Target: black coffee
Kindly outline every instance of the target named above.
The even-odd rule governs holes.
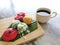
[[[50,12],[45,10],[41,10],[37,11],[37,13],[43,15],[44,16],[48,16],[46,15],[50,14]]]

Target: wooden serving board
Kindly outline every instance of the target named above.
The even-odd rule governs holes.
[[[44,33],[44,32],[40,25],[38,23],[38,29],[37,29],[34,31],[21,38],[13,42],[8,42],[0,41],[0,45],[15,45],[25,43],[35,39],[43,35]],[[7,29],[12,22],[13,18],[12,16],[11,18],[1,19],[0,22],[0,38],[5,30],[6,29]]]

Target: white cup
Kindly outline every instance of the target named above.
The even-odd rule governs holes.
[[[49,21],[49,19],[50,19],[56,16],[58,14],[56,12],[52,12],[50,9],[46,8],[38,8],[36,12],[36,20],[41,23],[45,23]],[[42,10],[47,11],[49,13],[47,15],[43,15],[38,12]]]

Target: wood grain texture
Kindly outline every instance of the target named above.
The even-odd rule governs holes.
[[[38,29],[37,29],[34,31],[21,38],[13,42],[4,42],[0,41],[0,45],[13,45],[20,44],[30,41],[39,37],[43,35],[44,33],[44,32],[40,25],[38,23]],[[7,27],[8,28],[11,23],[13,19],[13,17],[9,18],[3,19],[0,20],[0,38]]]

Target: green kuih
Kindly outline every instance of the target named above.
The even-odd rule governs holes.
[[[18,20],[13,20],[12,24],[8,27],[11,28],[17,28],[17,25],[21,22]]]
[[[38,25],[37,27],[37,22],[33,20],[31,24],[28,25],[28,27],[30,31],[31,32],[35,30],[36,28],[37,30]]]

